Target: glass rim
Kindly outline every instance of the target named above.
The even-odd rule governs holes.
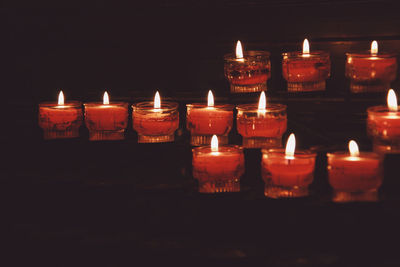
[[[313,51],[309,52],[308,56],[303,56],[303,52],[299,51],[294,51],[281,53],[284,58],[285,56],[289,58],[298,58],[305,59],[305,60],[309,58],[328,57],[330,56],[330,53],[326,51],[318,50]]]
[[[267,59],[269,59],[271,54],[269,51],[259,50],[251,50],[247,51],[243,51],[243,57],[244,61],[246,61],[250,59],[256,59],[254,58],[264,57]],[[237,54],[232,52],[224,55],[224,60],[227,61],[237,61],[236,55]]]
[[[132,104],[131,106],[133,110],[139,110],[143,111],[152,110],[154,109],[154,101],[143,101],[145,102],[140,102]],[[179,105],[177,102],[163,101],[161,103],[161,107],[156,110],[162,112],[169,111],[178,110]]]
[[[234,111],[232,110],[236,107],[232,104],[214,104],[213,108],[226,110],[230,111]],[[186,107],[189,108],[207,108],[208,106],[208,104],[204,103],[192,103],[190,104],[186,104]]]
[[[351,157],[349,151],[337,151],[333,152],[329,152],[325,155],[329,158],[344,158]],[[383,156],[377,153],[368,151],[360,151],[358,156],[356,157],[363,158],[368,158],[383,159]]]
[[[63,104],[64,105],[59,105],[58,102],[46,101],[44,102],[39,103],[39,107],[54,107],[61,106],[76,107],[80,107],[82,106],[82,102],[80,101],[68,101]]]
[[[374,106],[367,108],[368,115],[369,114],[380,115],[388,115],[386,114],[381,114],[385,112],[386,113],[395,114],[400,116],[400,106],[398,106],[398,111],[390,111],[388,107],[383,105],[378,105],[380,106]]]
[[[294,155],[295,158],[315,158],[317,154],[317,153],[310,150],[304,150],[296,149]],[[285,155],[285,149],[283,148],[277,148],[269,149],[263,148],[265,149],[261,149],[262,155],[266,155],[265,154],[273,156],[275,155],[279,155],[281,156]]]
[[[267,113],[269,112],[286,111],[287,107],[286,105],[277,103],[267,103],[265,111]],[[236,106],[236,109],[239,111],[258,112],[258,103],[256,104],[241,104]]]
[[[114,103],[114,101],[107,104],[103,104],[103,102],[89,102],[82,104],[85,106],[83,107],[87,107],[104,106],[102,105],[109,106],[128,106],[129,104],[128,102],[116,101]]]
[[[232,145],[223,145],[219,146],[218,151],[218,152],[223,153],[234,153],[236,152],[243,153],[243,147],[238,145],[234,145],[230,144]],[[196,147],[192,148],[192,152],[196,154],[208,154],[212,152],[211,150],[211,146],[199,146],[201,147]]]
[[[344,54],[348,57],[350,57],[348,56],[359,58],[368,58],[375,57],[376,59],[389,58],[393,58],[397,57],[398,54],[393,52],[379,52],[375,55],[372,55],[369,49],[368,51],[356,52],[348,52]]]

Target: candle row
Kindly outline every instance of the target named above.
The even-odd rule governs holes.
[[[349,152],[343,152],[327,153],[328,163],[327,169],[329,182],[334,191],[333,201],[338,202],[361,201],[378,201],[378,190],[383,180],[383,155],[371,152],[360,152],[356,142],[352,140],[349,143]],[[315,165],[316,153],[305,150],[295,150],[296,145],[295,134],[290,134],[285,149],[262,149],[262,158],[261,163],[262,177],[265,183],[264,195],[268,198],[283,198],[304,197],[309,195],[308,187],[313,182]],[[211,147],[197,147],[193,149],[193,157],[192,161],[194,178],[199,181],[199,192],[203,193],[240,192],[240,179],[245,170],[243,148],[236,145],[228,145],[219,147],[218,138],[214,135],[211,142]]]
[[[365,53],[347,53],[345,75],[350,81],[350,89],[352,93],[369,92],[382,92],[390,88],[390,83],[396,79],[397,71],[397,63],[396,54],[390,53],[378,53],[378,43],[374,40],[371,44],[371,50]],[[329,53],[324,51],[310,51],[310,45],[306,38],[303,43],[303,52],[286,52],[282,54],[282,74],[287,82],[288,92],[297,92],[318,91],[325,90],[326,85],[326,81],[330,76],[331,63]],[[231,92],[238,93],[258,92],[267,90],[267,81],[271,75],[271,70],[270,53],[266,51],[247,51],[243,52],[242,46],[239,40],[236,46],[236,52],[224,56],[225,63],[224,68],[225,76],[229,82]]]

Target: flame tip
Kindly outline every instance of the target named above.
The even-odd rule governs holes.
[[[291,133],[287,141],[285,152],[285,156],[290,158],[294,157],[296,144],[295,134],[293,133]]]
[[[389,109],[389,110],[394,112],[398,111],[397,97],[395,91],[393,89],[389,89],[387,96],[387,105]]]
[[[217,135],[213,135],[211,141],[211,151],[214,152],[218,152],[218,148],[219,144],[218,143],[218,139]]]

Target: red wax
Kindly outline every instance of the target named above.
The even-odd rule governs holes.
[[[227,72],[226,76],[227,76],[229,81],[233,84],[242,85],[249,85],[261,83],[266,83],[268,78],[270,77],[270,70],[264,65],[260,65],[256,66],[248,65],[242,64],[244,65],[237,65],[236,67],[226,70]]]
[[[339,154],[335,153],[328,153],[328,168],[329,183],[336,191],[349,192],[369,191],[370,190],[378,189],[382,183],[383,176],[382,175],[381,158],[374,153],[360,153],[360,157],[352,157],[347,153],[343,153]]]
[[[211,107],[207,107],[204,105],[196,104],[188,105],[187,114],[187,129],[190,130],[191,134],[200,135],[222,135],[226,134],[231,130],[233,121],[233,115],[232,106],[224,105],[224,107],[227,107],[231,110],[224,110],[218,107],[220,106]]]
[[[325,80],[329,77],[330,73],[330,62],[329,58],[311,56],[309,57],[301,57],[300,57],[284,59],[282,63],[282,73],[284,78],[289,82],[311,82]]]
[[[351,79],[355,81],[362,82],[374,80],[391,81],[395,80],[396,76],[397,65],[397,61],[395,57],[390,57],[388,58],[376,56],[365,55],[362,57],[348,55],[346,67],[346,75]]]
[[[286,130],[287,126],[287,120],[286,116],[281,116],[277,117],[274,115],[270,116],[267,112],[266,116],[262,115],[254,117],[245,117],[238,114],[237,119],[237,127],[238,133],[244,137],[281,137]]]
[[[368,109],[368,119],[367,121],[368,131],[373,137],[377,138],[388,139],[386,140],[393,139],[400,139],[400,112],[398,111],[394,112],[390,111],[387,107],[383,106],[375,106],[377,107],[372,107]]]
[[[44,135],[46,139],[61,138],[76,137],[79,135],[78,130],[82,123],[82,111],[80,102],[70,102],[63,105],[59,105],[55,103],[41,103],[39,106],[39,125],[44,131]]]
[[[133,116],[133,128],[139,133],[143,135],[166,135],[173,134],[179,125],[179,116],[168,114],[164,114],[161,112],[154,111],[156,112],[145,113],[147,114],[135,113]]]

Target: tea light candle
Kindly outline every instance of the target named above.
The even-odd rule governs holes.
[[[228,144],[228,134],[232,128],[233,118],[233,105],[223,104],[214,105],[214,98],[211,89],[208,94],[208,100],[207,105],[199,103],[187,104],[187,108],[186,125],[191,134],[191,145],[195,146],[200,145],[210,144],[212,136],[217,134],[220,144]]]
[[[138,134],[138,143],[149,143],[172,142],[174,141],[174,134],[179,126],[179,120],[178,103],[172,102],[162,102],[158,90],[155,95],[154,102],[142,102],[132,105],[133,113],[132,111],[133,128]]]
[[[326,85],[326,81],[330,76],[330,71],[331,65],[329,53],[322,51],[316,51],[310,52],[309,43],[306,38],[303,43],[303,52],[287,52],[282,54],[283,58],[282,65],[282,73],[287,82],[289,92],[295,92],[318,91],[325,90]]]
[[[265,183],[265,188],[264,193],[266,197],[275,198],[280,198],[303,197],[309,195],[308,186],[312,183],[314,176],[314,171],[316,154],[305,150],[301,151],[295,149],[296,144],[295,135],[291,134],[288,139],[285,150],[281,149],[262,149],[262,161],[261,165],[263,179]]]
[[[346,77],[350,79],[350,88],[352,93],[373,92],[382,92],[390,88],[390,83],[396,79],[397,69],[397,60],[395,54],[383,53],[378,53],[378,43],[374,40],[371,44],[371,48],[370,53],[346,53],[347,57],[346,64]]]
[[[220,147],[218,144],[218,139],[216,135],[213,135],[211,142],[211,147],[197,147],[192,149],[193,157],[192,161],[193,169],[193,177],[199,181],[199,192],[204,193],[235,192],[240,191],[240,178],[244,172],[244,157],[243,150],[241,147],[234,145],[229,145]]]
[[[397,103],[397,98],[395,93],[393,89],[390,89],[387,96],[387,106],[374,106],[367,109],[368,116],[367,123],[367,128],[368,134],[372,137],[374,145],[374,152],[393,153],[400,153],[400,112]]]
[[[237,106],[237,128],[238,132],[243,138],[243,147],[248,148],[274,148],[281,147],[281,138],[287,127],[287,123],[286,106],[281,104],[267,104],[266,101],[265,93],[261,92],[258,104],[243,104]]]
[[[230,89],[232,93],[238,93],[259,92],[267,90],[267,81],[270,77],[271,67],[270,58],[270,53],[265,51],[247,51],[243,53],[241,42],[238,40],[235,54],[231,53],[224,56],[224,62],[225,60],[224,68],[225,76],[230,84]]]
[[[382,157],[378,154],[371,152],[364,152],[360,153],[356,142],[352,140],[349,143],[349,152],[343,152],[327,153],[328,161],[328,166],[327,166],[329,182],[334,191],[333,198],[334,202],[367,201],[376,201],[378,198],[377,189],[382,185],[383,176]]]
[[[64,95],[61,90],[58,97],[58,103],[44,102],[39,104],[39,126],[43,129],[43,133],[44,139],[74,138],[79,136],[79,128],[82,123],[82,106],[81,102],[73,101],[65,103],[64,99]]]
[[[105,91],[102,103],[96,102],[86,103],[84,104],[85,110],[85,124],[89,131],[89,140],[93,141],[104,140],[121,140],[125,138],[124,134],[127,127],[128,121],[128,103],[124,102],[109,102],[109,94]]]

